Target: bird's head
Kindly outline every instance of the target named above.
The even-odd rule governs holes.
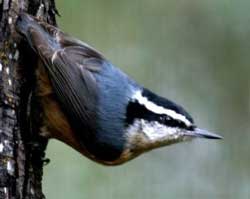
[[[171,101],[157,95],[146,89],[142,89],[135,92],[128,104],[127,109],[125,131],[126,146],[120,158],[111,164],[120,164],[136,157],[142,153],[150,150],[191,139],[195,137],[213,139],[221,139],[222,137],[213,133],[197,128],[191,116],[181,107]]]

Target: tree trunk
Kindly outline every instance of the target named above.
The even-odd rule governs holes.
[[[54,0],[0,0],[0,199],[6,199],[13,198],[17,199],[35,198],[37,199],[44,198],[42,191],[42,182],[43,166],[46,161],[44,158],[47,140],[38,136],[39,126],[39,114],[30,123],[28,117],[29,110],[31,107],[30,98],[32,91],[32,85],[35,85],[34,80],[34,69],[38,61],[35,55],[33,56],[30,50],[15,31],[15,22],[19,12],[25,12],[38,16],[47,22],[55,25],[55,15],[57,12],[55,7]],[[39,112],[39,106],[35,107],[38,114]],[[36,129],[30,127],[36,127]]]

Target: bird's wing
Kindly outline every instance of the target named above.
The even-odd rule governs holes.
[[[53,59],[46,60],[46,57],[40,57],[45,61],[46,65],[52,85],[57,97],[60,102],[62,107],[69,115],[71,122],[73,123],[77,122],[76,128],[81,128],[84,130],[92,131],[92,129],[88,129],[88,126],[95,126],[94,124],[90,124],[95,121],[97,93],[98,88],[94,73],[98,73],[102,65],[102,61],[97,58],[92,57],[87,59],[84,55],[86,50],[78,46],[73,46],[71,47],[66,47],[54,52]]]
[[[65,34],[55,27],[39,21],[28,15],[24,14],[19,21],[17,25],[18,29],[27,39],[32,48],[34,49],[43,62],[48,72],[49,78],[56,96],[64,112],[70,121],[71,124],[75,130],[77,132],[87,140],[91,137],[94,138],[96,123],[95,125],[96,117],[96,109],[98,86],[95,78],[95,74],[100,72],[105,61],[102,55],[98,52],[84,43]]]
[[[96,124],[97,102],[98,86],[95,78],[94,73],[98,73],[101,69],[103,60],[99,58],[93,57],[86,57],[86,51],[87,49],[80,46],[69,46],[54,52],[53,58],[47,59],[47,57],[41,57],[45,64],[52,84],[53,89],[62,109],[68,118],[72,127],[73,127],[77,137],[80,137],[79,141],[82,142],[86,147],[86,143],[93,143],[89,140],[95,140],[96,130],[97,125]]]

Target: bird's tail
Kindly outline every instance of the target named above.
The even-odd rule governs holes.
[[[25,36],[26,36],[29,31],[30,27],[34,26],[36,23],[34,19],[34,18],[27,14],[23,13],[21,13],[18,17],[16,23],[16,28],[18,32]]]
[[[55,41],[53,37],[53,33],[57,31],[57,27],[51,26],[45,23],[40,21],[33,17],[25,13],[23,13],[18,16],[16,23],[16,28],[17,32],[18,32],[25,37],[29,44],[33,49],[35,51],[41,56],[44,56],[44,52],[48,55],[53,54],[54,51],[58,48],[58,44]]]

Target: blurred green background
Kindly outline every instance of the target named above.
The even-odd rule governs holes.
[[[250,91],[250,82],[249,78],[250,68],[250,1],[240,0],[236,1],[222,0],[115,0],[58,0],[56,3],[61,16],[58,20],[59,26],[65,31],[90,44],[101,51],[108,59],[142,84],[156,92],[181,104],[192,114],[199,126],[221,134],[225,137],[223,141],[201,140],[197,139],[191,142],[175,145],[150,152],[122,166],[116,167],[105,167],[92,162],[62,143],[55,141],[51,141],[48,147],[47,157],[51,159],[51,163],[45,167],[44,180],[44,191],[48,199],[99,199],[170,199],[250,199],[250,193]]]

